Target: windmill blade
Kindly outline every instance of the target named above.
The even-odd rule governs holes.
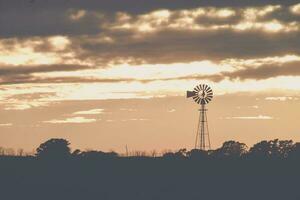
[[[196,103],[200,98],[198,96],[196,96],[194,97],[193,98]]]
[[[212,89],[210,87],[207,91],[208,93],[212,93]]]
[[[204,90],[206,91],[208,86],[209,85],[204,85]]]
[[[196,92],[200,91],[196,86],[194,89],[195,93]]]
[[[199,97],[198,100],[196,102],[199,104],[201,100]]]
[[[209,101],[213,100],[211,99],[213,98],[207,97],[205,98]]]

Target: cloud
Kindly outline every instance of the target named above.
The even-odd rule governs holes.
[[[13,76],[20,75],[26,75],[34,73],[44,73],[48,72],[67,71],[74,71],[79,70],[92,68],[89,66],[81,65],[61,64],[54,64],[52,65],[45,65],[25,66],[0,66],[0,76],[4,76],[15,75]]]
[[[102,114],[104,110],[105,109],[90,109],[92,110],[78,111],[73,113],[73,115],[93,115]]]
[[[12,123],[2,123],[1,125],[0,123],[0,127],[9,127],[13,125]]]
[[[253,109],[258,109],[260,107],[258,105],[254,105],[252,106],[245,106],[245,107]],[[245,108],[241,106],[238,106],[235,108],[240,109]]]
[[[86,10],[76,10],[78,11],[74,11],[70,13],[69,18],[74,21],[78,21],[85,17],[87,13]]]
[[[229,117],[225,117],[225,119],[233,119],[248,120],[270,120],[274,119],[273,117],[269,116],[261,115],[257,115],[259,116],[239,116]]]
[[[282,101],[293,100],[297,100],[300,98],[296,97],[284,96],[280,97],[266,97],[265,100],[272,101]]]
[[[290,7],[291,12],[296,15],[300,15],[300,3],[295,5],[294,5]]]
[[[127,112],[137,111],[137,109],[131,108],[120,108],[121,111],[129,111]]]
[[[300,62],[289,62],[291,63],[279,64],[265,65],[255,68],[248,68],[239,70],[232,72],[226,72],[222,73],[223,76],[232,79],[243,79],[241,80],[248,79],[254,79],[258,80],[272,78],[270,77],[285,76],[299,76],[300,74],[300,67],[299,69]]]
[[[43,76],[35,76],[34,74],[42,73],[55,72],[77,71],[82,70],[89,69],[92,67],[84,65],[61,64],[54,64],[53,65],[49,65],[19,66],[0,66],[0,84],[3,85],[13,84],[30,83],[44,83],[42,82],[49,83],[59,83],[64,82],[62,79],[58,78],[46,79],[48,78],[43,78]],[[65,78],[67,83],[69,78]]]
[[[226,7],[222,8],[214,7],[197,7],[189,9],[169,10],[165,9],[155,10],[138,15],[123,12],[115,14],[105,25],[103,32],[97,36],[88,37],[80,36],[71,39],[73,43],[73,48],[79,58],[96,60],[100,62],[108,63],[109,61],[135,63],[164,63],[187,62],[197,61],[206,59],[213,60],[219,60],[229,58],[250,58],[263,57],[286,54],[299,54],[299,20],[281,20],[275,13],[279,12],[290,13],[278,5],[267,5],[269,6],[257,7],[234,8]],[[101,37],[108,38],[107,42],[97,39]],[[277,38],[270,39],[271,35]]]
[[[25,100],[23,101],[16,101],[12,103],[5,103],[5,107],[4,110],[20,110],[18,111],[26,110],[39,107],[48,106],[50,105],[50,102],[45,102],[31,101]]]
[[[47,50],[56,51],[60,48],[53,48],[58,41],[68,41],[66,51],[72,52],[79,60],[88,61],[92,60],[103,65],[112,62],[125,62],[168,63],[192,61],[204,59],[220,59],[236,57],[246,58],[253,57],[263,57],[276,54],[289,53],[299,54],[299,19],[290,12],[288,8],[296,5],[296,1],[244,1],[240,3],[235,3],[226,0],[222,3],[215,1],[203,1],[199,2],[176,0],[171,3],[165,0],[156,3],[144,1],[129,0],[118,6],[103,0],[84,3],[77,1],[70,3],[55,1],[47,3],[38,2],[31,4],[24,2],[20,4],[14,1],[3,4],[6,9],[0,11],[0,19],[10,19],[10,24],[6,20],[0,21],[0,36],[22,39],[27,38],[49,38],[54,37],[36,46],[35,50],[41,52]],[[39,8],[40,12],[31,12],[35,8]]]
[[[44,123],[57,124],[64,124],[73,123],[77,124],[86,123],[92,123],[97,121],[97,119],[90,118],[80,117],[71,117],[73,118],[68,118],[61,120],[55,119],[47,121],[44,121]]]
[[[282,21],[273,14],[283,10],[281,5],[270,5],[261,7],[231,8],[202,7],[186,10],[173,11],[169,10],[157,10],[143,15],[133,16],[126,13],[119,13],[116,18],[117,19],[114,25],[105,25],[109,28],[113,28],[119,30],[130,30],[142,33],[150,33],[157,32],[161,30],[177,30],[183,28],[188,32],[192,30],[197,31],[226,30],[244,31],[255,30],[268,33],[287,32],[298,31],[299,29],[297,21]]]
[[[175,0],[171,3],[165,0],[156,3],[143,1],[128,0],[123,4],[118,6],[103,0],[84,3],[77,1],[70,3],[56,1],[45,3],[38,2],[31,4],[27,2],[20,3],[13,0],[4,4],[5,9],[0,14],[0,19],[10,19],[10,24],[0,20],[0,36],[12,38],[3,41],[3,50],[11,48],[10,60],[22,62],[31,62],[44,54],[44,58],[39,61],[48,59],[51,64],[58,59],[59,63],[90,63],[96,67],[103,68],[115,63],[148,63],[152,64],[159,63],[173,63],[206,60],[219,61],[228,58],[253,58],[287,54],[300,54],[300,43],[298,39],[300,35],[300,23],[298,18],[289,11],[290,6],[296,7],[296,1],[245,1],[241,3],[226,1],[221,3],[216,1],[203,1],[199,2]],[[27,53],[29,57],[24,56],[24,51],[31,46],[34,52]],[[31,12],[35,8],[39,8],[40,12]],[[16,48],[20,43],[23,48]],[[18,24],[25,24],[19,27]],[[16,9],[21,11],[16,13]]]
[[[20,110],[18,111],[26,110],[39,107],[49,106],[50,104],[54,104],[54,102],[51,102],[47,100],[47,99],[51,98],[57,94],[54,92],[35,92],[35,93],[32,91],[28,93],[25,91],[22,92],[22,89],[21,89],[17,91],[13,91],[7,90],[7,93],[3,92],[1,94],[3,98],[1,104],[4,105],[4,110]],[[21,93],[19,94],[13,94],[15,93]]]
[[[298,39],[300,36],[300,32],[288,33],[278,33],[274,38],[258,31],[252,30],[242,32],[230,30],[209,30],[189,31],[181,28],[177,30],[162,30],[156,33],[142,35],[136,38],[134,34],[126,33],[121,34],[111,37],[116,42],[107,44],[103,44],[103,42],[90,42],[83,38],[73,38],[74,51],[78,57],[83,60],[94,60],[100,63],[111,63],[113,60],[116,64],[120,63],[139,64],[143,63],[158,64],[163,64],[209,60],[218,61],[230,58],[241,58],[246,59],[267,57],[274,56],[281,56],[289,54],[300,55],[300,43]]]
[[[48,97],[36,97],[24,96],[24,100],[17,97],[6,99],[7,109],[15,109],[19,110],[46,105],[51,101],[92,99],[132,98],[149,97],[178,93],[198,81],[207,81],[223,89],[225,84],[233,91],[250,89],[249,85],[259,79],[260,88],[264,88],[265,83],[275,83],[274,78],[285,78],[285,88],[296,88],[293,83],[300,75],[299,67],[300,43],[300,17],[298,13],[299,2],[292,0],[283,1],[275,0],[252,0],[236,1],[226,0],[222,1],[214,0],[195,1],[189,0],[162,0],[158,2],[142,0],[126,0],[121,5],[118,1],[91,0],[87,3],[77,0],[71,2],[55,0],[47,2],[36,0],[33,4],[28,1],[0,0],[0,84],[2,88],[16,87],[10,92],[1,92],[3,98],[8,95],[19,94],[25,86],[31,89],[39,87],[46,91],[56,93]],[[240,84],[238,90],[233,84]]]
[[[300,76],[300,69],[299,67],[300,63],[299,61],[295,61],[293,62],[282,63],[266,64],[261,64],[260,66],[256,67],[242,67],[242,69],[238,69],[233,71],[229,71],[221,72],[217,74],[209,75],[197,75],[181,77],[177,77],[177,79],[189,79],[204,80],[202,79],[210,80],[216,82],[217,82],[221,81],[225,79],[236,80],[260,80],[278,77],[281,76]]]
[[[132,118],[128,119],[124,119],[120,120],[123,122],[132,121],[147,121],[150,119],[140,118]]]
[[[21,69],[16,70],[16,73],[20,73],[10,76],[4,76],[4,74],[11,74],[15,71],[5,70],[2,71],[3,77],[0,84],[4,85],[30,83],[72,83],[118,83],[127,82],[125,83],[136,82],[147,83],[157,81],[187,80],[209,80],[215,82],[219,82],[226,79],[233,80],[262,80],[282,76],[300,76],[300,61],[290,61],[284,62],[274,60],[272,64],[268,64],[268,62],[260,61],[260,64],[256,66],[256,64],[241,66],[237,63],[236,66],[232,65],[231,70],[224,68],[225,71],[219,70],[220,72],[210,74],[202,73],[200,67],[199,70],[191,68],[194,71],[185,76],[179,73],[178,74],[173,73],[171,77],[170,74],[163,75],[160,71],[160,77],[157,75],[151,75],[156,71],[150,72],[147,78],[146,74],[147,71],[141,71],[145,75],[140,75],[137,73],[121,75],[121,72],[126,68],[120,70],[119,78],[113,78],[112,74],[108,73],[109,77],[85,76],[65,76],[49,77],[41,75],[37,76],[30,75],[31,72],[36,71],[42,72],[56,69],[56,66],[50,66],[49,69],[41,69],[37,68],[25,70]],[[57,65],[58,70],[66,70],[69,66],[60,69]],[[180,72],[180,70],[184,70],[184,66],[182,69],[176,69]],[[244,60],[239,63],[248,62]],[[164,70],[162,66],[159,70]],[[140,70],[144,69],[141,65]],[[1,68],[0,70],[0,78],[1,76]],[[21,73],[29,73],[28,75]],[[104,70],[102,74],[106,73]],[[74,67],[76,70],[77,66]],[[72,69],[71,65],[70,69]]]
[[[33,76],[15,76],[8,79],[7,77],[1,81],[0,80],[0,85],[7,85],[31,83],[44,84],[58,84],[79,83],[116,83],[129,82],[138,81],[140,80],[129,78],[114,79],[108,78],[92,78],[86,77],[88,78],[80,77],[66,77],[46,78],[41,78]],[[145,82],[148,82],[153,80],[145,80]],[[143,80],[140,81],[143,82]]]

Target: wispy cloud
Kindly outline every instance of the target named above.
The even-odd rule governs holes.
[[[300,15],[300,3],[295,5],[294,5],[290,7],[291,12],[296,15]]]
[[[126,119],[120,120],[124,122],[129,121],[147,121],[150,119],[140,118],[129,118],[131,119]]]
[[[74,112],[73,115],[93,115],[102,114],[104,110],[105,109],[90,109],[92,110],[80,111]]]
[[[14,125],[11,123],[2,123],[1,125],[0,123],[0,127],[8,127]]]
[[[247,120],[271,120],[275,118],[271,116],[261,115],[257,115],[259,116],[236,116],[230,117],[226,117],[224,118],[228,120],[232,119]]]
[[[104,121],[108,122],[115,122],[117,120],[111,119],[108,119]]]
[[[137,109],[133,108],[120,108],[121,111],[127,111],[132,112],[133,111],[137,111]]]
[[[252,106],[243,106],[245,107],[241,106],[238,106],[235,108],[239,109],[246,108],[257,109],[260,107],[258,105],[254,105]]]
[[[296,97],[284,96],[280,97],[266,97],[265,100],[272,101],[282,101],[293,100],[297,100],[300,98]]]
[[[82,123],[90,123],[95,122],[98,120],[96,119],[91,118],[79,117],[75,117],[71,118],[68,118],[60,120],[56,119],[51,120],[47,121],[44,121],[44,123],[57,124],[75,123],[79,124]]]
[[[41,102],[33,100],[31,102],[25,101],[23,101],[19,100],[21,101],[16,101],[12,103],[6,103],[5,106],[4,110],[17,110],[19,111],[26,110],[39,107],[49,106],[52,103],[48,102]]]

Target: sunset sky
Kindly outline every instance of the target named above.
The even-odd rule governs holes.
[[[169,149],[174,150],[181,148],[190,149],[194,146],[199,106],[191,99],[186,99],[185,93],[201,82],[210,85],[214,92],[214,99],[207,105],[210,134],[213,148],[218,148],[225,140],[237,140],[250,146],[254,143],[264,139],[289,139],[300,141],[300,2],[295,0],[245,0],[241,1],[221,0],[108,0],[0,0],[0,146],[7,148],[21,148],[30,151],[49,138],[67,138],[72,144],[72,149],[96,149],[106,151],[113,150],[124,153],[126,144],[130,150],[161,151]]]

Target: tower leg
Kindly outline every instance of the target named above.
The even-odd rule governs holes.
[[[201,109],[199,109],[199,118],[197,130],[195,145],[195,149],[205,150],[209,150],[211,149],[211,145],[210,140],[208,126],[207,118],[205,105],[201,105]]]

